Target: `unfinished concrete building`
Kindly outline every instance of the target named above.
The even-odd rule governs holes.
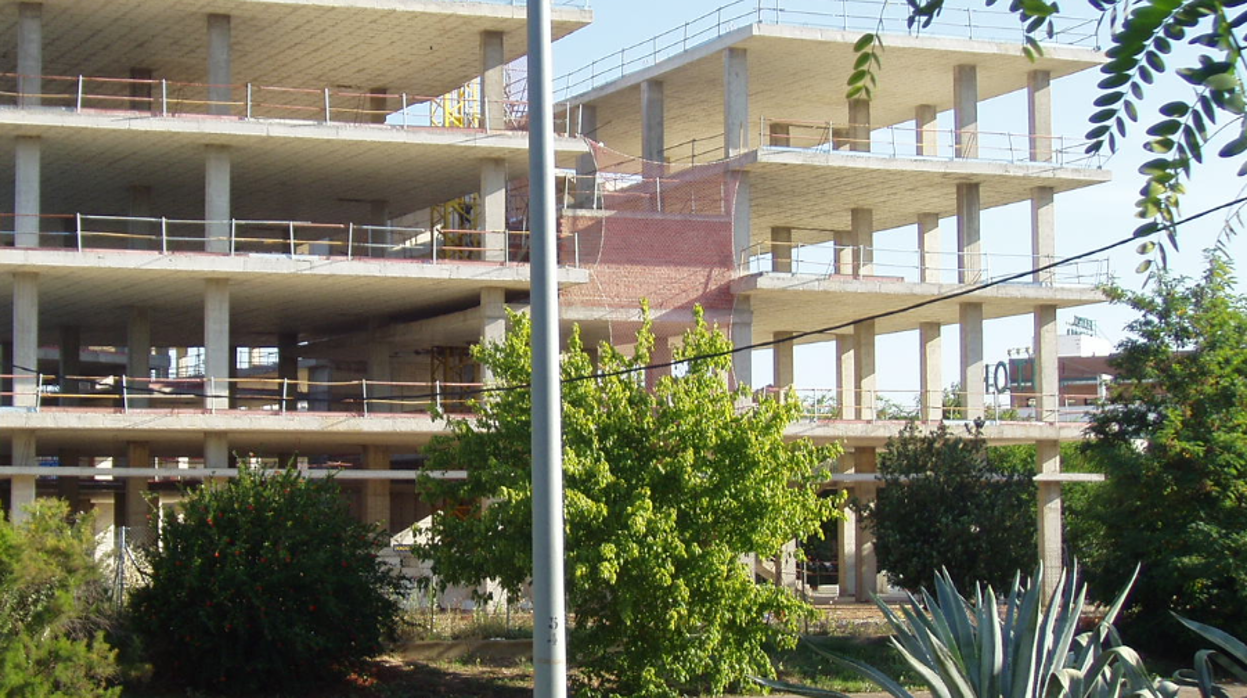
[[[527,302],[526,123],[521,79],[505,67],[524,52],[524,9],[507,3],[436,0],[213,0],[208,2],[48,0],[4,5],[0,38],[16,59],[2,79],[0,181],[13,181],[0,263],[0,328],[6,379],[0,490],[10,511],[46,492],[107,511],[122,525],[143,527],[151,489],[172,503],[169,480],[230,476],[233,457],[298,458],[304,466],[338,466],[358,515],[403,531],[432,511],[413,489],[427,440],[445,429],[427,415],[431,403],[453,410],[485,377],[467,356],[469,345],[505,332],[504,306]],[[985,432],[992,443],[1037,443],[1042,559],[1060,562],[1060,441],[1079,438],[1082,425],[1062,421],[1056,398],[1056,310],[1101,301],[1092,278],[1067,278],[1058,270],[871,322],[848,323],[1055,259],[1055,194],[1108,180],[1109,175],[1052,132],[1050,81],[1100,63],[1086,35],[1065,27],[1035,63],[1023,56],[1017,27],[948,37],[907,35],[899,19],[871,101],[844,98],[860,28],[831,4],[742,1],[565,76],[557,119],[561,216],[560,271],[564,325],[579,324],[588,340],[627,341],[644,296],[653,309],[660,361],[700,303],[739,345],[779,340],[826,342],[837,366],[835,386],[811,386],[793,371],[793,341],[775,345],[773,387],[796,387],[810,409],[791,436],[847,444],[832,485],[873,497],[876,452],[904,423],[878,408],[876,338],[889,333],[919,332],[919,419],[998,417],[985,405],[983,327],[994,318],[1034,315],[1035,409],[1029,421],[992,420]],[[842,529],[839,592],[864,598],[879,582],[870,536],[850,523]],[[979,128],[979,102],[1019,90],[1028,95],[1021,133]],[[980,212],[1000,206],[1030,207],[1030,231],[983,229]],[[942,376],[941,333],[959,327],[960,375]],[[877,232],[914,229],[902,261],[874,244]],[[558,6],[555,37],[587,25],[588,9]],[[1019,258],[1005,263],[983,252],[983,238],[1008,235]],[[793,584],[793,564],[760,563],[759,573]],[[955,415],[944,411],[944,388],[952,379],[964,386]],[[736,361],[736,381],[754,384],[750,351]]]

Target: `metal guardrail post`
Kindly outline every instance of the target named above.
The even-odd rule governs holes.
[[[363,406],[363,412],[364,416],[368,416],[369,412],[368,401],[367,379],[361,379],[361,390]]]
[[[288,226],[289,238],[289,252],[292,257],[295,255],[296,246],[295,235],[295,225],[294,221],[290,221]]]
[[[405,92],[401,94],[401,99],[402,127],[406,130],[408,127],[408,115],[407,111],[408,107],[408,96]]]
[[[81,74],[77,76],[75,111],[81,112],[83,105],[84,82],[84,78]]]
[[[324,113],[325,117],[324,122],[327,124],[331,122],[330,90],[327,86],[324,90]]]
[[[351,221],[348,225],[347,257],[349,261],[352,259],[354,234],[354,225]]]
[[[76,225],[76,235],[77,249],[80,254],[83,250],[82,229],[82,213],[75,213]]]
[[[441,389],[441,383],[440,380],[434,382],[434,405],[439,412],[442,408]]]
[[[250,82],[246,84],[246,108],[245,113],[247,119],[251,119],[253,113],[252,109],[253,101],[253,86]]]
[[[229,252],[230,256],[234,256],[237,236],[236,225],[236,220],[232,218],[230,219],[229,240]]]
[[[168,85],[166,79],[161,79],[161,115],[166,117],[169,115],[168,106]]]
[[[167,218],[161,216],[161,250],[162,254],[167,254]]]
[[[430,232],[431,242],[431,263],[436,265],[437,259],[437,242],[440,231],[437,228]]]
[[[285,414],[287,409],[289,379],[284,377],[283,376],[282,382],[281,397],[279,410],[281,414]]]
[[[123,401],[123,413],[129,413],[128,385],[127,376],[123,374],[121,377],[121,386]]]

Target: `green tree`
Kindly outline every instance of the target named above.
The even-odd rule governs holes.
[[[1104,600],[1121,584],[1138,561],[1143,565],[1125,627],[1133,641],[1158,646],[1183,635],[1167,611],[1215,624],[1236,635],[1247,634],[1247,361],[1242,339],[1247,336],[1247,300],[1233,292],[1234,281],[1227,260],[1213,253],[1206,274],[1197,282],[1162,272],[1148,294],[1111,289],[1110,298],[1142,314],[1127,327],[1131,336],[1119,345],[1115,380],[1107,403],[1094,415],[1085,449],[1090,463],[1106,474],[1108,484],[1090,489],[1072,512],[1070,534],[1094,593]]]
[[[928,583],[935,573],[945,568],[953,581],[964,588],[980,582],[1004,589],[1018,571],[1034,567],[1036,556],[1035,486],[1032,480],[1034,457],[1027,461],[1012,449],[988,449],[977,424],[965,437],[952,433],[945,424],[925,433],[912,422],[890,440],[879,458],[880,485],[875,503],[858,509],[875,533],[879,567],[886,572],[892,585],[915,591]]]
[[[573,624],[570,647],[581,674],[583,695],[672,696],[689,690],[719,692],[748,675],[773,671],[764,649],[770,641],[791,647],[797,622],[810,609],[783,588],[756,582],[742,555],[775,556],[785,543],[817,533],[822,522],[835,516],[834,501],[819,497],[822,464],[835,456],[834,449],[784,441],[784,431],[802,410],[795,396],[749,403],[748,390],[727,388],[731,344],[720,332],[707,326],[698,308],[696,326],[685,333],[673,357],[714,356],[687,364],[687,371],[660,378],[651,393],[637,374],[624,372],[649,363],[654,340],[648,319],[638,333],[633,357],[602,343],[598,378],[565,382],[563,394],[567,601]],[[418,550],[443,584],[473,585],[493,577],[510,596],[518,598],[531,576],[530,393],[526,388],[491,393],[478,405],[475,419],[450,421],[454,436],[436,440],[429,451],[432,468],[468,468],[466,482],[421,481],[429,494],[459,504],[433,516],[431,539]],[[525,315],[510,315],[511,329],[503,342],[475,347],[474,354],[502,385],[525,386],[530,378],[530,323]],[[564,378],[592,375],[596,370],[575,331],[561,362]]]
[[[102,606],[106,597],[102,577],[94,559],[95,544],[89,515],[72,522],[65,501],[42,499],[28,509],[29,519],[17,526],[0,519],[0,696],[19,698],[51,696],[118,696],[120,689],[107,687],[116,676],[116,653],[104,639]]]
[[[187,493],[180,516],[163,522],[158,546],[150,552],[151,584],[135,591],[130,602],[135,626],[142,636],[159,675],[178,683],[228,692],[287,691],[343,676],[361,661],[377,654],[396,623],[399,595],[406,587],[399,573],[376,556],[387,539],[376,526],[365,525],[352,518],[335,482],[328,479],[306,479],[293,470],[275,471],[241,468],[237,477],[224,484],[210,484]]]

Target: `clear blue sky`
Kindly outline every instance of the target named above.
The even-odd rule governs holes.
[[[1141,222],[1132,215],[1142,180],[1136,169],[1146,158],[1144,129],[1137,126],[1106,166],[1113,172],[1113,182],[1057,196],[1057,255],[1070,256],[1126,236]],[[621,48],[647,39],[725,4],[719,0],[594,0],[595,24],[555,44],[556,76]],[[1088,72],[1054,82],[1054,130],[1057,135],[1078,138],[1087,130],[1087,117],[1091,112],[1098,72]],[[1188,215],[1242,195],[1247,179],[1235,177],[1240,160],[1230,163],[1212,159],[1196,170],[1183,210]],[[917,340],[913,332],[879,339],[879,390],[914,390],[917,386]],[[1180,237],[1181,252],[1170,255],[1171,267],[1193,276],[1202,270],[1202,250],[1213,243],[1225,220],[1225,215],[1215,215],[1184,228]],[[1029,230],[1029,205],[1025,203],[984,212],[983,244],[988,253],[1005,253],[1005,238],[1018,239],[1016,232],[1005,236],[1004,230]],[[1007,349],[1030,345],[1032,329],[1030,316],[987,322],[985,356],[989,363],[1005,359]],[[980,112],[980,128],[986,131],[1025,132],[1025,94],[1017,93],[984,103]],[[834,384],[832,353],[815,346],[798,349],[796,373],[800,387],[824,387]],[[1061,327],[1075,314],[1097,320],[1104,335],[1114,342],[1124,337],[1123,326],[1132,318],[1128,310],[1104,304],[1060,313]],[[1155,118],[1157,106],[1173,99],[1187,99],[1191,91],[1185,82],[1165,76],[1151,90],[1141,112],[1143,123]],[[1144,279],[1133,271],[1140,260],[1131,245],[1111,255],[1111,266],[1120,284],[1137,289]],[[956,328],[944,329],[945,383],[957,377]],[[912,229],[878,234],[876,246],[891,248],[914,245]],[[766,385],[770,375],[769,351],[755,355],[755,384]],[[1247,240],[1241,235],[1231,238],[1230,247],[1236,260],[1247,259]],[[1073,3],[1065,9],[1091,16],[1091,11],[1081,3]],[[1195,54],[1178,52],[1169,63],[1174,67]],[[949,7],[982,7],[978,5],[950,2]],[[828,0],[829,7],[841,4]]]

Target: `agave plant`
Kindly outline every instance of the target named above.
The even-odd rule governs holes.
[[[1198,686],[1202,698],[1228,698],[1228,694],[1214,680],[1213,667],[1214,663],[1220,666],[1241,683],[1247,683],[1247,644],[1220,629],[1185,618],[1177,614],[1173,614],[1178,621],[1208,641],[1221,648],[1221,651],[1209,649],[1201,650],[1195,654],[1194,669],[1178,671],[1174,677],[1181,683]]]
[[[1062,575],[1046,604],[1042,592],[1042,565],[1028,581],[1016,575],[1002,609],[993,588],[976,585],[973,602],[961,595],[946,571],[936,574],[934,595],[923,589],[918,596],[911,595],[899,615],[875,597],[894,634],[890,642],[922,679],[935,698],[1116,698],[1127,695],[1148,698],[1174,698],[1178,689],[1176,683],[1152,680],[1135,651],[1123,645],[1113,625],[1134,580],[1133,576],[1094,629],[1079,634],[1078,628],[1087,588],[1077,580],[1077,571]],[[827,653],[810,644],[816,652],[872,681],[896,698],[914,698],[898,681],[861,662]],[[838,698],[846,694],[774,680],[756,679],[760,684],[799,695]]]

